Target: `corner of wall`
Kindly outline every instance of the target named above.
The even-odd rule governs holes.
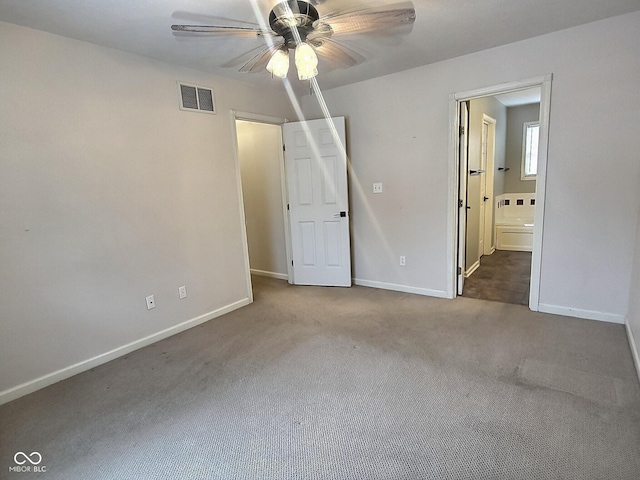
[[[625,320],[625,327],[630,348],[632,356],[638,377],[640,382],[640,353],[637,341],[634,336],[632,331],[627,317]]]
[[[640,312],[640,191],[636,199],[637,211],[637,217],[635,241],[635,250],[632,260],[632,270],[630,280],[630,288],[629,297],[625,319],[625,326],[629,343],[639,380],[640,380],[640,342]],[[638,182],[640,182],[640,167],[638,170]]]
[[[147,336],[107,352],[77,363],[14,387],[0,392],[0,405],[4,404],[81,373],[114,360],[127,354],[204,323],[252,303],[251,298],[245,298],[213,311]]]

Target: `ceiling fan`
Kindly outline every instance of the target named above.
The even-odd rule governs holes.
[[[270,12],[268,19],[269,28],[255,24],[249,26],[207,25],[172,25],[171,29],[177,34],[200,34],[233,35],[239,37],[264,38],[267,46],[260,46],[257,52],[250,52],[250,59],[241,66],[240,72],[259,72],[266,68],[275,77],[286,78],[289,70],[289,51],[293,50],[299,80],[309,80],[317,75],[318,56],[341,68],[351,67],[365,60],[363,56],[341,43],[340,38],[362,33],[379,34],[386,33],[398,27],[407,27],[405,33],[411,29],[416,17],[415,10],[411,2],[389,4],[376,7],[345,9],[321,15],[316,8],[324,0],[283,0],[276,4]]]

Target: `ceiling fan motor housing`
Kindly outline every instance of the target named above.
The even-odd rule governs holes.
[[[300,0],[287,0],[276,5],[271,11],[269,17],[269,24],[272,30],[278,35],[284,38],[286,47],[291,48],[295,48],[298,41],[294,33],[296,29],[301,41],[304,42],[309,34],[313,31],[313,23],[319,19],[319,15],[317,9],[308,2]]]

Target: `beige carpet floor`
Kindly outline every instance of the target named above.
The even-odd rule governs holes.
[[[360,287],[346,288],[291,287],[282,281],[256,277],[254,304],[0,407],[0,478],[91,479],[623,479],[640,479],[640,388],[623,326],[535,313],[522,306],[464,298],[445,300]],[[47,472],[38,474],[8,472],[17,451],[40,452]]]

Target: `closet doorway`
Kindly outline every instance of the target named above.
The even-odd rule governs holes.
[[[233,112],[236,149],[236,159],[241,188],[241,193],[247,248],[247,261],[250,273],[285,280],[289,278],[288,266],[290,262],[287,229],[286,192],[283,156],[282,125],[287,120],[244,112]]]
[[[350,244],[345,119],[341,117],[291,122],[281,119],[234,112],[234,126],[239,192],[243,213],[243,226],[246,242],[247,283],[251,274],[283,279],[294,285],[351,286]]]

